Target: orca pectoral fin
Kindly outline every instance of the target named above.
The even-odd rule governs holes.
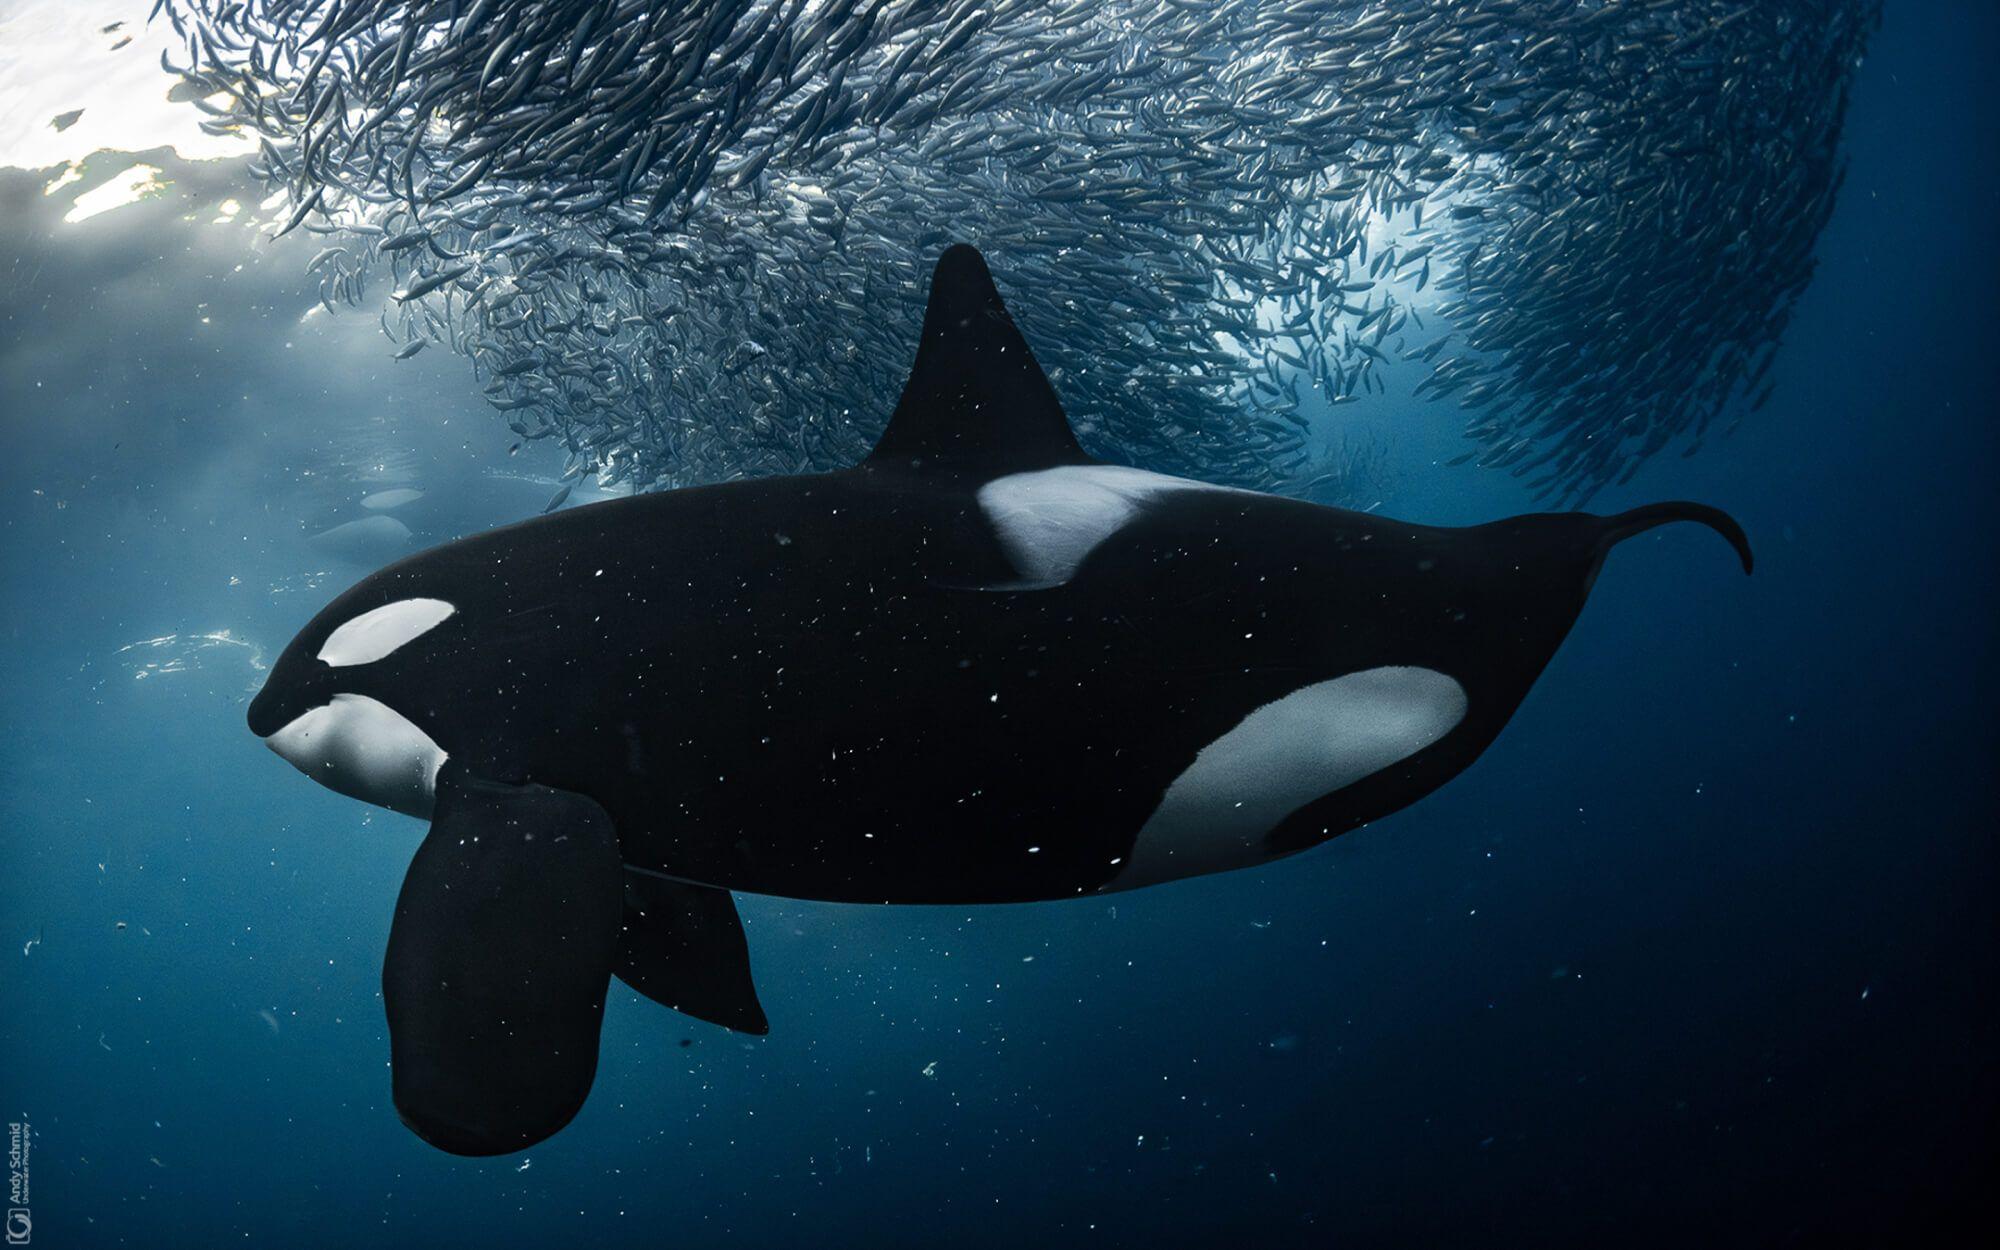
[[[673,881],[632,870],[625,873],[625,929],[614,968],[618,977],[637,992],[669,1008],[730,1029],[758,1035],[768,1034],[769,1026],[753,985],[746,937],[732,897],[727,890]]]
[[[563,1128],[581,1106],[594,1079],[603,1009],[619,938],[622,865],[611,820],[597,803],[581,795],[540,786],[503,785],[475,778],[448,764],[438,778],[433,826],[413,859],[399,896],[383,969],[383,992],[390,1030],[394,1102],[405,1123],[427,1142],[457,1155],[493,1155],[523,1149]]]

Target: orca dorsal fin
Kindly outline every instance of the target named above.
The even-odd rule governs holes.
[[[934,269],[920,340],[910,376],[881,438],[863,465],[870,467],[900,466],[987,477],[1091,460],[1077,442],[1055,392],[1005,308],[981,254],[969,245],[955,244],[945,250]]]

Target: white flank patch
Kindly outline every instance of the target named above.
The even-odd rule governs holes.
[[[1009,475],[986,483],[978,490],[978,500],[1026,587],[1058,586],[1071,578],[1092,550],[1130,521],[1149,497],[1178,490],[1235,490],[1124,466],[1072,465]]]
[[[431,598],[412,598],[394,602],[366,612],[342,624],[331,633],[318,653],[318,658],[331,668],[373,663],[384,658],[412,640],[431,630],[455,612],[454,604]]]
[[[429,736],[392,708],[370,697],[340,692],[328,704],[305,712],[265,740],[271,749],[313,779],[335,792],[427,820],[434,806],[436,776],[447,755]]]
[[[1260,708],[1206,747],[1172,784],[1138,836],[1131,860],[1115,880],[1120,889],[1262,862],[1262,837],[1300,807],[1367,777],[1437,742],[1463,720],[1468,703],[1461,685],[1448,675],[1421,667],[1379,667],[1307,686]]]

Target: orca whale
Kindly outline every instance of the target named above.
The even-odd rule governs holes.
[[[332,601],[288,646],[248,711],[249,727],[286,760],[333,790],[431,821],[398,898],[383,973],[396,1106],[410,1128],[443,1150],[472,1155],[518,1151],[567,1124],[589,1091],[610,977],[669,1007],[737,1030],[766,1032],[731,891],[870,903],[972,903],[1071,898],[1256,864],[1303,850],[1416,801],[1466,768],[1498,734],[1573,624],[1609,549],[1645,528],[1683,519],[1711,526],[1752,566],[1743,530],[1715,508],[1670,502],[1615,515],[1531,514],[1467,528],[1436,528],[1160,475],[1086,456],[977,251],[958,244],[937,262],[914,367],[877,447],[853,469],[638,495],[549,515],[418,553],[374,573]]]

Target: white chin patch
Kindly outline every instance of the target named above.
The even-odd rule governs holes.
[[[456,612],[454,605],[442,600],[430,598],[412,598],[394,602],[368,611],[342,624],[331,633],[318,653],[318,658],[328,666],[339,667],[373,663],[384,658],[412,640],[431,630]]]
[[[1008,475],[984,484],[976,497],[1023,582],[1020,589],[1060,585],[1072,577],[1091,551],[1131,520],[1150,496],[1174,490],[1234,490],[1128,467],[1107,465],[1073,465]]]
[[[1138,836],[1130,862],[1114,881],[1119,889],[1263,862],[1261,838],[1299,808],[1405,759],[1440,740],[1464,719],[1468,699],[1459,683],[1443,673],[1419,667],[1379,667],[1307,686],[1260,708],[1199,752],[1195,760],[1171,785]]]
[[[317,782],[339,793],[427,820],[433,809],[437,774],[447,755],[432,739],[402,715],[377,700],[356,694],[337,693],[329,704],[307,711],[267,738],[268,747]]]

